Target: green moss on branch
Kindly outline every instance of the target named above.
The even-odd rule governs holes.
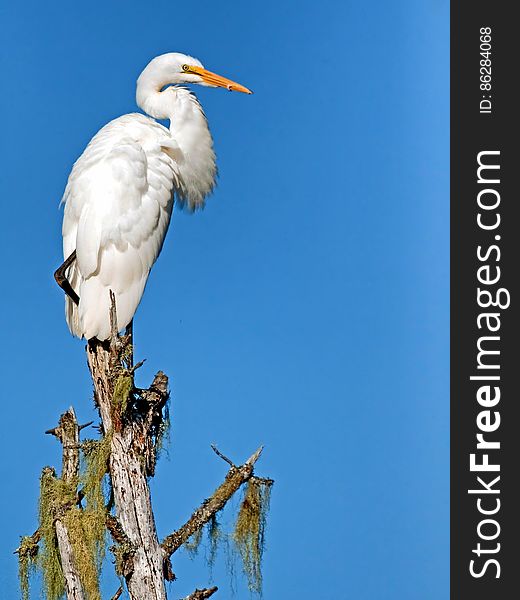
[[[239,511],[233,534],[234,541],[242,561],[243,569],[248,581],[249,589],[253,592],[262,593],[262,579],[261,562],[264,549],[266,516],[269,508],[270,496],[272,482],[268,480],[261,480],[253,477],[248,481],[246,490]]]

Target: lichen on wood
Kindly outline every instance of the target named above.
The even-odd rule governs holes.
[[[105,477],[108,471],[112,433],[108,432],[104,436],[97,440],[87,439],[81,444],[84,460],[84,468],[80,479],[82,486],[82,490],[88,507],[99,512],[101,521],[104,525],[106,514],[105,506],[106,502],[104,487],[105,479],[108,487],[110,484],[110,479]]]
[[[196,530],[194,534],[184,543],[184,547],[187,551],[191,558],[195,558],[197,556],[203,537],[203,528],[201,528]]]
[[[225,540],[228,534],[223,532],[217,518],[216,514],[213,514],[205,525],[196,530],[194,534],[184,543],[184,547],[192,559],[198,555],[204,536],[207,540],[206,555],[206,561],[211,573],[215,563],[220,543]]]
[[[209,542],[209,549],[207,561],[211,572],[213,568],[215,563],[219,544],[224,534],[222,533],[220,525],[216,514],[213,514],[207,525],[207,530]]]
[[[76,486],[74,482],[70,483],[56,477],[54,469],[50,467],[45,467],[42,472],[40,483],[39,516],[39,529],[41,536],[42,546],[38,555],[38,565],[42,572],[44,591],[47,600],[59,600],[65,592],[65,579],[62,571],[55,525],[56,519],[65,515],[66,511],[73,507],[76,501]]]
[[[16,551],[18,555],[19,582],[22,600],[29,600],[30,584],[30,577],[37,566],[37,561],[39,549],[38,543],[40,539],[40,534],[38,530],[36,533],[31,536],[22,536],[20,540],[20,545]]]
[[[89,508],[83,509],[74,506],[64,515],[63,522],[67,529],[72,547],[75,564],[78,571],[83,590],[88,600],[101,600],[99,585],[99,577],[105,549],[105,535],[104,520],[100,520],[95,511]]]
[[[106,526],[110,533],[115,544],[109,547],[114,557],[115,571],[117,576],[126,578],[130,577],[133,572],[133,558],[136,548],[130,541],[117,518],[111,514],[107,514],[106,521]]]
[[[166,402],[164,405],[162,412],[156,420],[152,427],[151,432],[153,439],[155,459],[157,461],[170,442],[171,422],[168,403]]]
[[[127,410],[129,401],[134,384],[133,378],[132,374],[125,370],[120,369],[120,372],[115,380],[112,398],[112,419],[116,430],[120,430],[122,426],[122,421]]]
[[[253,476],[255,464],[262,452],[262,446],[255,452],[249,458],[242,466],[235,466],[230,460],[225,457],[213,446],[214,451],[231,466],[227,473],[224,480],[221,484],[214,492],[211,497],[204,500],[200,507],[195,510],[187,522],[176,531],[166,537],[161,544],[161,545],[167,556],[170,556],[200,529],[213,518],[212,517],[222,510],[233,495],[242,485],[250,480]],[[264,480],[272,482],[273,480]]]
[[[233,538],[241,558],[244,572],[248,581],[249,589],[253,592],[262,593],[262,578],[261,563],[264,550],[266,517],[269,507],[272,481],[252,477],[248,482],[240,507],[233,534]]]
[[[107,512],[102,486],[107,467],[110,443],[110,436],[105,436],[99,440],[88,440],[81,446],[79,442],[79,431],[87,425],[79,426],[72,407],[60,417],[58,426],[46,432],[52,434],[61,441],[63,455],[61,477],[57,477],[54,469],[50,467],[43,468],[40,482],[39,525],[37,532],[32,536],[23,538],[19,550],[20,587],[24,600],[28,599],[30,566],[38,567],[42,574],[43,590],[46,600],[57,600],[66,592],[68,598],[92,600],[100,600],[99,575],[105,550],[105,520]],[[85,459],[80,473],[80,448],[82,448]],[[41,550],[37,547],[41,541]]]

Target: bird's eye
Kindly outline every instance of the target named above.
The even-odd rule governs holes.
[[[182,70],[186,72],[188,72],[190,69],[189,65],[185,64],[182,65]]]

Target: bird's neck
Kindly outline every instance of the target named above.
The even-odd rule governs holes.
[[[179,194],[180,202],[187,202],[190,208],[193,209],[203,205],[205,198],[214,188],[217,170],[215,154],[213,148],[213,141],[204,112],[196,97],[185,88],[173,88],[176,99],[173,113],[170,113],[170,130],[172,138],[179,147],[181,156],[178,162],[180,171],[182,188]]]
[[[180,186],[178,197],[181,203],[187,203],[192,209],[202,205],[206,196],[211,192],[215,184],[216,172],[216,163],[212,138],[205,115],[200,104],[194,94],[185,88],[179,87],[171,87],[161,92],[157,90],[141,90],[141,97],[138,88],[137,101],[140,107],[148,114],[157,119],[168,119],[170,123],[170,131],[175,147],[171,149],[171,154],[177,164],[179,172]]]
[[[146,86],[138,86],[136,96],[137,105],[146,113],[152,117],[159,120],[171,119],[174,108],[173,98],[168,94],[161,92],[161,87],[158,85],[150,85]]]

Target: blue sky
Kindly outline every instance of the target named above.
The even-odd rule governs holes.
[[[95,418],[82,341],[70,337],[63,318],[63,299],[51,277],[61,258],[61,212],[58,207],[69,170],[92,135],[111,118],[134,110],[135,79],[151,57],[169,50],[197,56],[206,67],[253,88],[254,96],[198,89],[214,135],[220,173],[219,186],[203,212],[192,215],[177,212],[135,320],[137,357],[148,359],[138,378],[145,385],[159,368],[171,376],[173,429],[169,457],[162,460],[152,487],[159,533],[165,535],[182,523],[223,478],[227,466],[211,453],[210,442],[240,463],[262,442],[266,447],[257,472],[275,478],[263,571],[265,599],[437,600],[448,597],[448,128],[449,40],[448,1],[387,1],[253,2],[93,1],[86,3],[4,2],[0,8],[2,95],[1,171],[3,287],[0,303],[3,339],[0,349],[3,401],[0,596],[17,598],[17,536],[35,530],[39,472],[45,464],[60,465],[59,445],[43,432],[56,424],[59,414],[73,403],[82,422]],[[176,554],[174,568],[179,578],[169,595],[176,599],[210,582],[202,553],[196,560]],[[230,597],[224,558],[220,558],[212,575],[222,599]],[[238,576],[235,598],[249,598],[243,579]],[[108,598],[118,586],[107,576],[104,591]],[[233,509],[222,520],[232,525]]]

